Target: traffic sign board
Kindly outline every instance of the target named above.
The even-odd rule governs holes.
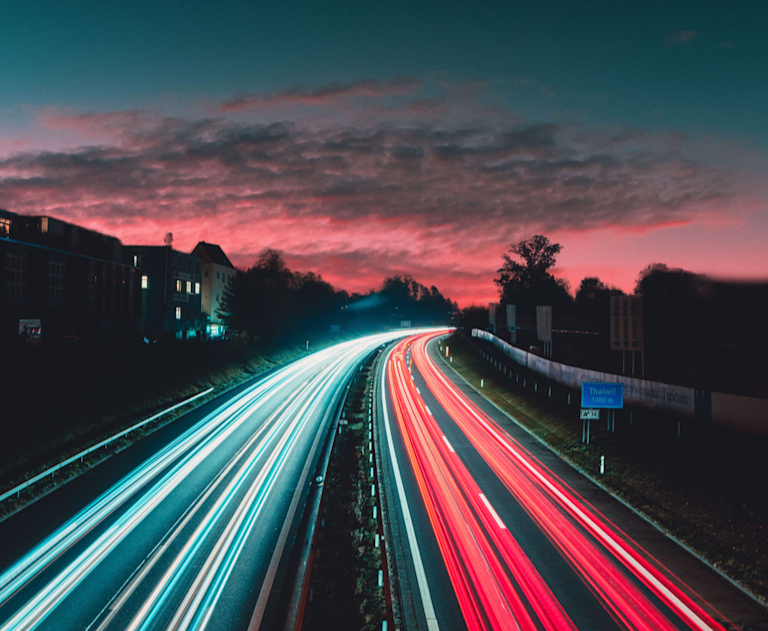
[[[599,409],[581,409],[580,414],[580,420],[599,420]]]
[[[623,408],[623,383],[587,382],[583,382],[582,387],[581,408]]]

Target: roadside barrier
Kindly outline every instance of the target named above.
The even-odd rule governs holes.
[[[516,363],[555,382],[574,390],[580,390],[582,382],[619,382],[624,384],[624,402],[629,405],[657,410],[746,433],[768,436],[768,399],[735,395],[640,379],[576,367],[552,361],[517,348],[487,331],[472,329],[472,336],[490,342]]]
[[[170,412],[212,392],[214,388],[209,389],[199,393],[152,416],[86,449],[44,471],[21,484],[0,495],[0,502],[13,495],[17,495],[23,490],[39,481],[55,474],[55,472],[78,460],[82,460],[83,457],[108,445],[114,441],[132,432]]]

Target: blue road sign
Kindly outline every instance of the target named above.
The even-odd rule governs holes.
[[[623,408],[623,383],[583,382],[582,387],[581,408]]]

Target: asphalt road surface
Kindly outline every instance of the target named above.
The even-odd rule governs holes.
[[[376,438],[390,539],[397,566],[393,592],[399,597],[407,630],[519,629],[524,630],[578,629],[592,631],[623,629],[650,631],[681,629],[768,629],[764,609],[602,490],[572,469],[471,389],[436,356],[433,332],[396,343],[380,375]]]
[[[306,357],[245,388],[238,389],[154,434],[0,524],[0,631],[41,629],[89,631],[163,629],[274,629],[280,589],[312,475],[335,409],[351,376],[371,350],[404,334],[393,333],[342,344]]]

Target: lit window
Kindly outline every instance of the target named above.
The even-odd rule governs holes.
[[[200,292],[200,284],[201,283],[197,282],[195,284],[195,294],[199,294]]]
[[[182,308],[180,307],[176,307],[176,318],[177,320],[181,320],[182,316]]]
[[[138,255],[134,255],[133,259],[133,263],[134,267],[138,266]]]
[[[141,288],[144,289],[148,289],[149,281],[148,276],[146,275],[142,275],[141,280]]]
[[[192,283],[191,281],[187,281],[186,284],[186,290],[187,294],[191,294],[192,292]]]
[[[182,290],[182,282],[181,280],[177,280],[176,283],[176,290],[177,292],[181,292]]]

